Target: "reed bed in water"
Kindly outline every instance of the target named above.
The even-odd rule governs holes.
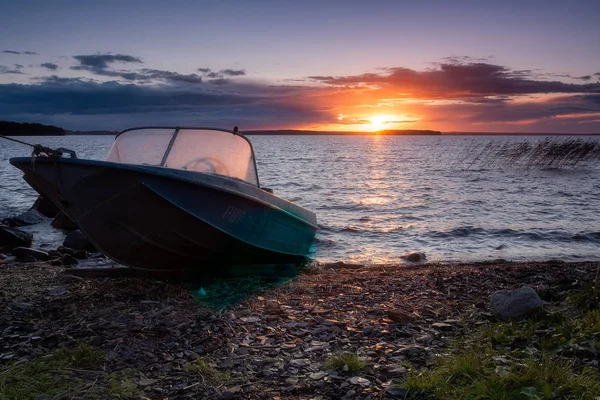
[[[485,143],[473,143],[465,148],[463,152],[459,154],[457,164],[468,169],[475,166],[496,167],[510,166],[532,168],[571,168],[579,164],[588,163],[595,163],[600,161],[600,142],[596,139],[568,138],[546,138],[542,140],[530,141],[526,140],[518,141],[511,140],[505,141],[495,140]]]

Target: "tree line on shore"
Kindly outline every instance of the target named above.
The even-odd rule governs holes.
[[[35,136],[46,135],[53,136],[66,134],[66,130],[60,127],[49,125],[45,125],[38,123],[21,123],[9,121],[0,121],[0,135],[11,136]]]

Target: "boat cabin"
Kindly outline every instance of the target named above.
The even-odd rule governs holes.
[[[107,156],[106,161],[129,164],[147,165],[205,173],[221,175],[242,180],[251,184],[259,186],[253,147],[247,138],[235,132],[211,128],[178,128],[150,127],[129,129],[118,134]]]

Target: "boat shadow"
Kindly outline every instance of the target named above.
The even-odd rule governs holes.
[[[66,270],[65,273],[83,278],[111,278],[115,279],[134,278],[168,282],[185,286],[187,291],[196,298],[199,303],[211,309],[224,309],[246,301],[266,291],[283,285],[301,274],[315,262],[311,259],[307,258],[300,262],[292,264],[229,265],[223,265],[216,268],[199,268],[195,271],[148,271],[120,266],[102,267],[94,266]]]
[[[193,280],[189,281],[192,292],[200,304],[212,309],[223,309],[231,307],[253,298],[269,290],[283,285],[300,275],[311,263],[307,261],[300,264],[279,264],[255,265],[251,270],[246,266],[231,266],[226,273],[212,276],[200,276]]]

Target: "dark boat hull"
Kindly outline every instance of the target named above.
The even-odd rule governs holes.
[[[31,158],[14,158],[9,161],[25,173],[24,179],[43,196],[48,198],[77,223],[84,234],[98,249],[117,262],[135,268],[160,271],[193,270],[214,272],[226,265],[245,265],[299,262],[307,255],[316,231],[316,219],[313,213],[244,182],[226,177],[163,168],[74,159],[35,159],[34,165]]]

